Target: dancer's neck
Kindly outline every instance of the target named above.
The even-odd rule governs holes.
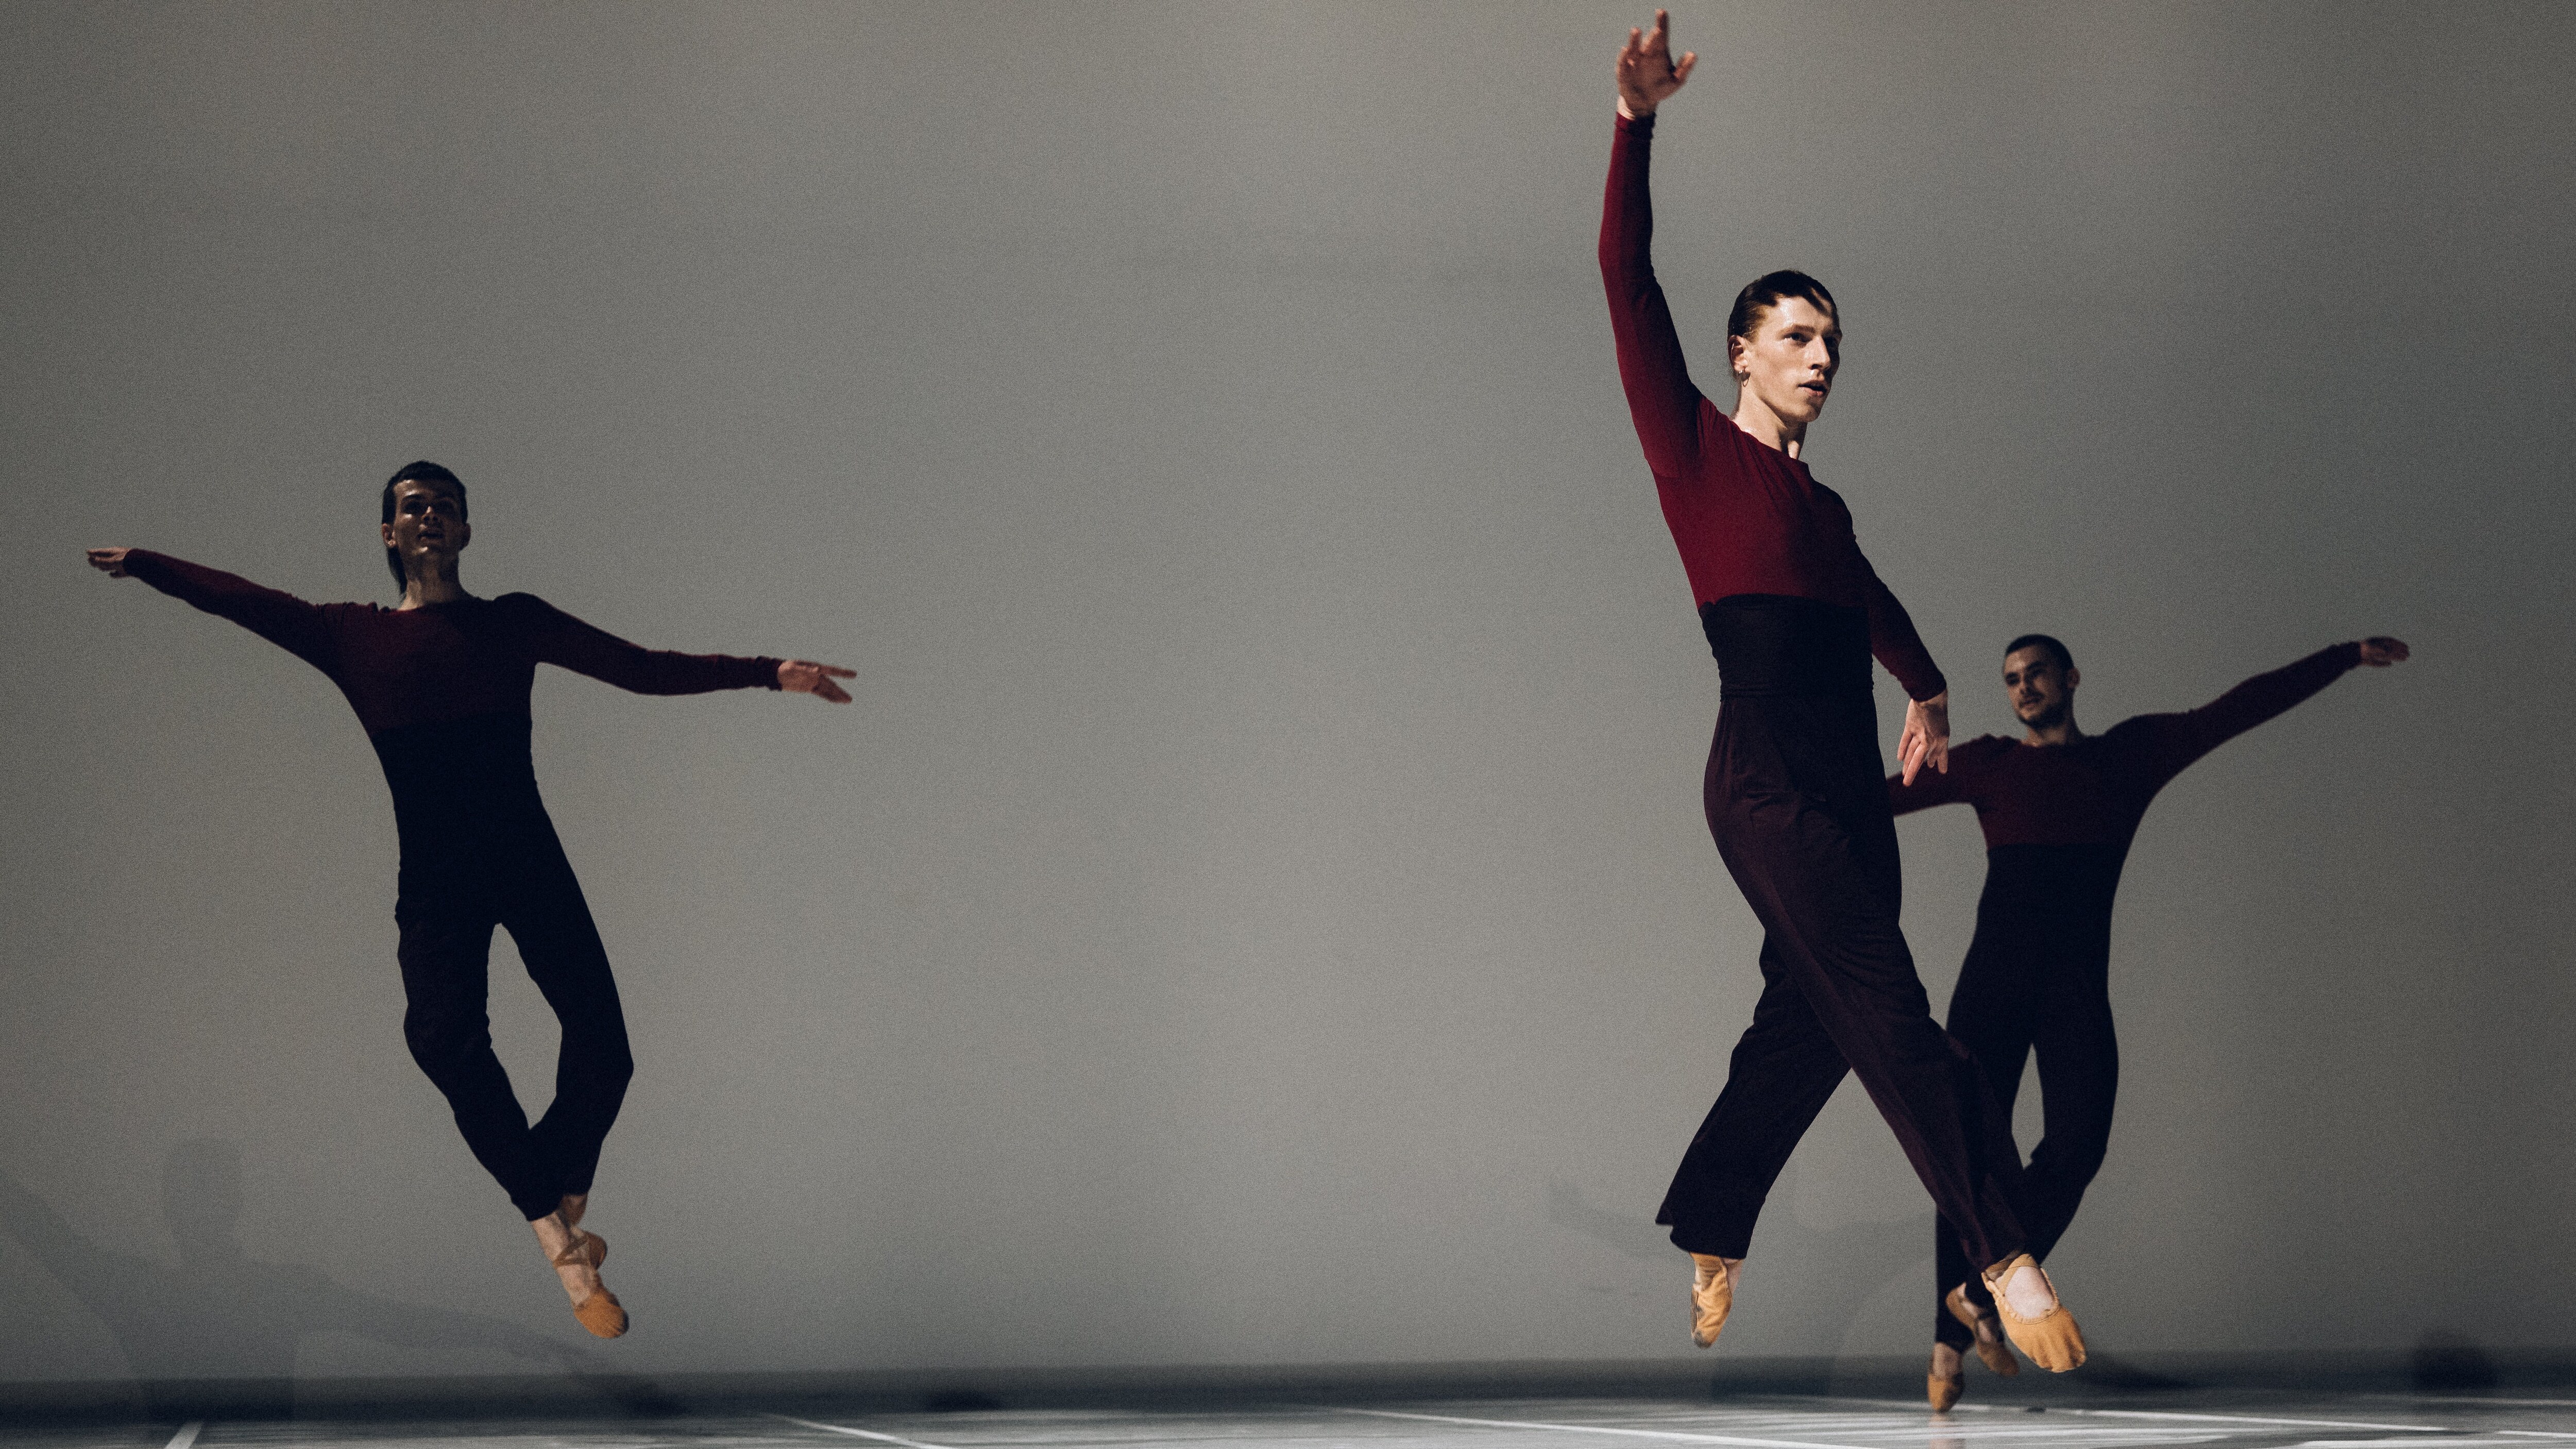
[[[2046,727],[2026,726],[2025,744],[2033,746],[2062,746],[2084,737],[2083,733],[2074,720],[2070,709],[2059,721]]]
[[[1785,419],[1763,405],[1748,386],[1740,391],[1738,407],[1731,420],[1749,436],[1793,459],[1800,458],[1806,424]]]
[[[451,603],[471,598],[459,581],[454,559],[445,560],[445,568],[434,568],[428,575],[407,569],[406,588],[399,609],[408,610],[430,605]]]

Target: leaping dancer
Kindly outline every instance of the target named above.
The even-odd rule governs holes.
[[[1972,940],[1954,992],[1947,1027],[1978,1059],[2007,1113],[2035,1049],[2046,1122],[2023,1178],[2029,1251],[2043,1261],[2065,1232],[2107,1148],[2119,1064],[2106,980],[2114,896],[2130,844],[2148,806],[2164,785],[2217,746],[2311,698],[2358,664],[2384,668],[2409,657],[2404,642],[2383,636],[2336,645],[2244,682],[2198,710],[2132,717],[2096,737],[2078,729],[2072,708],[2080,675],[2065,644],[2035,633],[2007,644],[2002,671],[2006,700],[2026,732],[2020,741],[1987,735],[1954,748],[1949,772],[1887,779],[1888,798],[1897,815],[1957,801],[1975,806],[1990,861]],[[1999,1337],[1990,1297],[1961,1255],[1957,1233],[1946,1219],[1936,1234],[1936,1342],[1926,1385],[1933,1408],[1947,1409],[1964,1393],[1963,1350],[1972,1348],[1991,1371],[2011,1376],[2019,1365]]]
[[[581,1227],[599,1155],[634,1069],[617,992],[603,945],[538,791],[531,759],[531,691],[536,664],[551,663],[642,694],[682,694],[744,688],[782,688],[845,704],[851,670],[808,661],[652,652],[607,634],[524,592],[477,599],[458,582],[458,557],[471,539],[464,484],[435,462],[403,467],[383,489],[381,539],[403,601],[391,610],[372,603],[315,604],[164,554],[121,546],[88,550],[89,563],[113,577],[130,577],[247,628],[312,664],[338,685],[369,735],[392,791],[401,855],[396,907],[407,1041],[414,1058],[448,1100],[468,1147],[529,1221],[585,1329],[604,1339],[625,1334],[629,1316],[598,1276],[607,1244]],[[554,1101],[532,1128],[492,1047],[486,1014],[488,949],[495,925],[507,928],[562,1028]]]
[[[2021,1206],[2019,1153],[1975,1063],[1936,1023],[1899,927],[1900,868],[1871,699],[1873,653],[1910,696],[1898,754],[1905,779],[1946,768],[1946,685],[1904,611],[1858,549],[1848,508],[1801,461],[1805,431],[1824,406],[1839,364],[1840,321],[1831,293],[1803,272],[1770,272],[1739,293],[1728,324],[1728,354],[1739,397],[1731,419],[1693,385],[1650,255],[1649,145],[1658,106],[1684,85],[1698,57],[1672,61],[1665,11],[1645,35],[1632,29],[1615,65],[1619,108],[1599,249],[1624,392],[1722,675],[1722,703],[1703,787],[1707,816],[1722,859],[1764,928],[1762,996],[1733,1056],[1725,1086],[1681,1164],[1658,1218],[1693,1261],[1693,1342],[1711,1345],[1725,1322],[1761,1204],[1796,1143],[1849,1070],[1856,1072],[2002,1309],[2011,1338],[2046,1368],[2069,1371],[2085,1358],[2080,1331],[2031,1253]],[[1797,181],[1773,171],[1738,187],[1747,204],[1773,209]]]

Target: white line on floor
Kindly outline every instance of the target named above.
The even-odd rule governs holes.
[[[179,1428],[167,1445],[165,1449],[191,1449],[204,1427],[204,1421],[189,1421]]]
[[[2346,1428],[2436,1434],[2458,1432],[2441,1426],[2395,1425],[2347,1421],[2329,1421],[2161,1411],[2132,1411],[2046,1406],[2047,1413],[2160,1420],[2190,1420],[2304,1427]],[[1919,1411],[1920,1407],[1911,1401],[1846,1399],[1812,1395],[1774,1395],[1769,1397],[1809,1402],[1838,1404],[1879,1403]],[[1989,1412],[2015,1414],[2027,1411],[2022,1405],[1960,1404],[1946,1412]]]
[[[2423,1394],[2382,1394],[2359,1394],[2352,1397],[2376,1400],[2447,1404],[2521,1406],[2576,1407],[2576,1399],[2554,1398],[2510,1398],[2479,1395],[2443,1396]]]
[[[947,1449],[947,1446],[940,1446],[884,1433],[814,1421],[773,1413],[762,1416],[810,1428],[867,1440],[903,1446],[907,1449]]]
[[[1588,1433],[1675,1442],[1743,1446],[1753,1449],[1854,1449],[1854,1446],[1820,1444],[1816,1442],[1704,1434],[1676,1431],[1631,1429],[1593,1425],[1577,1425],[1549,1422],[1504,1420],[1326,1406],[1337,1412],[1378,1417],[1490,1427]]]
[[[2168,1420],[2224,1422],[2300,1427],[2316,1427],[2438,1434],[2456,1432],[2439,1426],[2401,1425],[2348,1421],[2333,1421],[2160,1411],[2120,1410],[2073,1408],[2060,1409],[2051,1407],[2048,1412],[2092,1416]]]

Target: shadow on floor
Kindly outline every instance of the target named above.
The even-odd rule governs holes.
[[[177,1143],[164,1161],[163,1217],[176,1250],[176,1263],[100,1245],[4,1171],[0,1171],[0,1228],[98,1318],[119,1345],[132,1376],[121,1384],[51,1385],[50,1396],[61,1410],[138,1412],[148,1419],[182,1419],[217,1414],[293,1415],[299,1395],[294,1371],[299,1348],[309,1337],[336,1332],[402,1348],[489,1351],[547,1368],[554,1390],[640,1414],[670,1403],[649,1381],[603,1371],[589,1352],[500,1319],[408,1303],[347,1287],[313,1266],[262,1261],[249,1255],[239,1239],[244,1193],[240,1150],[229,1142],[200,1140]],[[42,1408],[34,1385],[1,1388],[21,1410]]]

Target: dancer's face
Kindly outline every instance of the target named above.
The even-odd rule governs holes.
[[[2017,719],[2029,729],[2050,729],[2065,721],[2071,706],[2072,694],[2081,677],[2079,671],[2061,668],[2052,651],[2043,646],[2030,646],[2007,655],[2002,670],[2008,704]]]
[[[1795,424],[1810,423],[1820,414],[1839,366],[1841,331],[1836,314],[1802,297],[1786,297],[1760,312],[1751,336],[1729,338],[1730,360],[1742,388],[1783,421]]]
[[[457,494],[433,481],[411,479],[396,485],[394,520],[381,526],[383,542],[397,552],[411,576],[423,576],[422,564],[431,556],[443,556],[450,560],[470,542],[471,532]]]

